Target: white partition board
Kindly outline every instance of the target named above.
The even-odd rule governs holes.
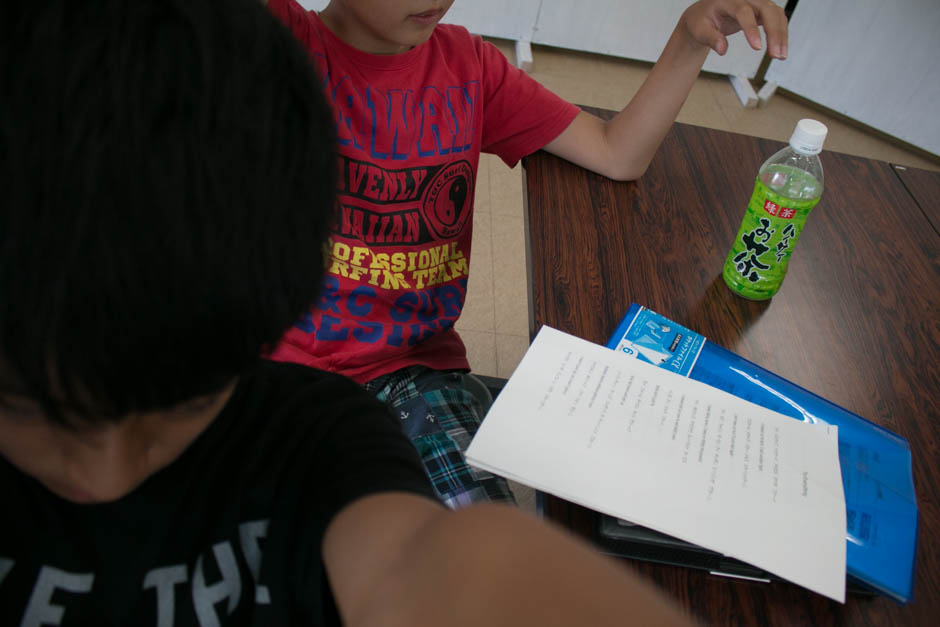
[[[765,77],[785,89],[935,154],[940,155],[940,116],[937,111],[940,100],[940,0],[799,0],[790,25],[789,58],[783,63],[772,61]]]
[[[543,0],[456,0],[444,18],[444,22],[462,25],[467,28],[470,32],[486,36],[514,40],[530,41]]]

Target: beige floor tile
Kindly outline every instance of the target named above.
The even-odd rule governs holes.
[[[509,378],[515,370],[528,348],[530,343],[527,335],[509,335],[497,333],[495,336],[496,340],[496,350],[497,372],[496,376],[504,378]]]
[[[817,112],[813,112],[781,95],[774,95],[766,106],[748,109],[741,106],[739,101],[723,102],[721,108],[729,122],[729,130],[747,135],[783,141],[787,141],[794,127],[799,120],[810,115],[826,124],[825,116]],[[827,149],[832,137],[831,133],[827,141]]]
[[[696,81],[691,90],[676,119],[682,123],[720,129],[726,129],[729,124],[716,99],[714,88],[710,80],[706,77]]]
[[[772,97],[766,106],[757,108],[747,109],[733,103],[730,107],[721,107],[730,123],[728,130],[748,135],[786,142],[800,119],[810,116],[820,118],[818,114],[813,113],[784,97]]]
[[[488,213],[474,213],[472,246],[469,269],[470,268],[465,305],[455,327],[459,330],[470,330],[493,333],[495,324],[494,296],[494,281],[492,231],[492,216]]]
[[[458,330],[459,334],[466,346],[468,359],[472,371],[477,374],[488,376],[497,376],[496,347],[496,338],[495,333],[469,330]]]
[[[595,106],[620,111],[629,102],[640,88],[649,73],[649,67],[643,64],[633,63],[622,63],[611,67],[585,68],[586,80],[590,81],[588,92],[587,101]]]
[[[630,60],[539,45],[533,47],[533,74],[544,72],[571,79],[576,84],[582,81],[589,85],[594,84],[595,80],[619,76],[629,76],[632,67],[644,73],[650,64]]]
[[[637,91],[648,74],[649,65],[634,62],[578,53],[572,54],[545,47],[536,47],[533,52],[534,65],[531,76],[565,99],[577,103],[618,110],[622,108]]]
[[[499,157],[493,157],[488,160],[489,172],[491,212],[494,216],[509,216],[522,218],[524,213],[524,200],[522,171],[520,163],[510,169]]]
[[[731,108],[744,109],[728,77],[724,75],[709,73],[701,73],[696,82],[696,85],[701,86],[711,91],[713,97],[716,105],[722,108]],[[760,87],[760,83],[750,80],[751,84],[755,91]],[[760,112],[764,110],[756,107],[748,110]]]
[[[494,159],[493,155],[485,154],[481,154],[477,170],[474,198],[474,211],[477,213],[491,213],[490,177],[490,160]]]
[[[494,216],[493,229],[493,253],[495,326],[494,331],[501,334],[526,336],[528,332],[528,311],[524,224],[522,217],[506,216]]]

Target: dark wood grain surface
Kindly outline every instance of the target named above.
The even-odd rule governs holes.
[[[940,172],[929,171],[921,169],[895,165],[894,169],[904,185],[915,200],[936,231],[940,232]]]
[[[770,302],[751,302],[731,294],[719,275],[763,161],[784,145],[779,142],[675,123],[647,172],[638,182],[616,183],[540,151],[525,160],[532,332],[544,323],[598,343],[605,343],[632,302],[644,305],[814,392],[905,437],[911,446],[920,517],[914,600],[904,607],[884,597],[849,596],[844,606],[789,583],[762,584],[728,580],[690,569],[632,561],[626,563],[656,582],[697,617],[713,624],[844,625],[940,625],[940,411],[940,236],[902,180],[926,181],[921,198],[938,198],[938,181],[908,169],[900,178],[888,163],[824,151],[825,191],[796,246],[783,287]],[[594,513],[549,496],[546,515],[584,535],[590,535]]]

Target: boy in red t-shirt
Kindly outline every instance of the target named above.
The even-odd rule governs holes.
[[[509,165],[541,148],[615,180],[631,180],[642,175],[685,100],[710,48],[722,55],[727,49],[726,36],[743,29],[752,48],[761,48],[759,25],[764,27],[772,57],[786,58],[786,17],[770,0],[700,0],[685,10],[654,68],[628,105],[608,123],[577,109],[510,64],[496,48],[458,26],[438,24],[454,0],[332,0],[319,15],[290,0],[268,0],[269,7],[290,29],[308,51],[334,111],[340,149],[338,200],[332,234],[325,251],[328,272],[318,304],[287,333],[271,357],[342,373],[358,381],[397,411],[404,429],[416,445],[439,497],[452,508],[482,500],[513,500],[504,480],[468,468],[462,455],[482,419],[482,407],[463,382],[469,366],[463,344],[453,326],[463,306],[470,263],[473,198],[480,151],[497,154]]]

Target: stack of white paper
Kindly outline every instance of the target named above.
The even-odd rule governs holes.
[[[706,385],[634,359],[624,359],[619,353],[544,326],[487,416],[466,453],[470,464],[589,508],[633,522],[738,559],[844,603],[845,590],[845,507],[835,426],[805,423],[766,409]]]

